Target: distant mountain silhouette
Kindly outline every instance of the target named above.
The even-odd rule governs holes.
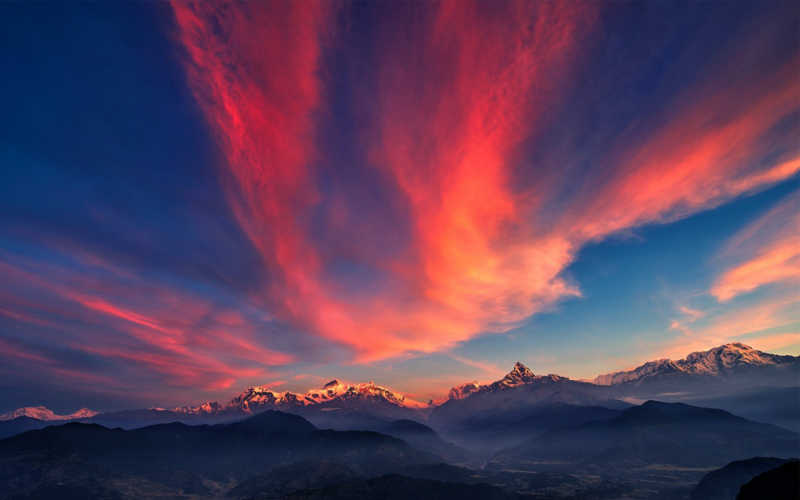
[[[471,414],[465,411],[463,417],[447,421],[440,419],[435,420],[441,427],[445,435],[468,447],[486,450],[496,450],[521,443],[532,437],[551,430],[578,425],[589,422],[610,419],[619,415],[623,410],[597,406],[579,405],[545,401],[526,405],[522,403],[517,408],[500,408],[496,411],[485,410]]]
[[[792,456],[797,453],[800,437],[797,433],[771,425],[750,421],[721,410],[702,408],[679,403],[649,402],[630,408],[610,420],[594,422],[571,428],[552,431],[532,439],[520,446],[500,453],[494,459],[497,464],[517,463],[521,461],[545,460],[576,464],[593,464],[605,467],[614,467],[649,464],[669,464],[694,467],[723,464],[738,459],[760,455]]]
[[[192,425],[234,422],[265,410],[276,410],[300,415],[323,427],[341,427],[337,422],[349,422],[345,428],[371,429],[378,422],[407,419],[421,422],[429,419],[428,424],[446,437],[482,442],[506,435],[497,444],[506,446],[520,441],[514,434],[517,428],[527,435],[553,428],[548,422],[534,422],[552,406],[554,416],[560,412],[565,426],[600,417],[582,409],[566,416],[563,405],[621,410],[649,399],[720,408],[753,419],[800,430],[800,357],[765,353],[738,342],[687,355],[685,359],[649,361],[634,369],[597,376],[592,383],[574,380],[554,374],[539,375],[519,361],[505,376],[491,383],[468,382],[452,388],[448,400],[438,406],[417,402],[394,390],[371,382],[347,383],[334,379],[319,388],[300,393],[277,391],[266,386],[253,386],[224,402],[211,402],[168,409],[159,408],[126,410],[100,413],[85,409],[66,415],[58,415],[43,406],[22,408],[0,415],[0,436],[9,436],[18,428],[36,427],[40,424],[5,424],[16,417],[25,416],[40,420],[61,419],[129,429],[164,423],[181,422]],[[516,423],[538,414],[522,428]],[[486,430],[484,437],[474,430]]]
[[[461,462],[467,459],[465,450],[445,440],[432,428],[416,420],[408,419],[391,420],[379,417],[372,413],[349,409],[331,410],[325,410],[314,407],[304,409],[303,415],[319,428],[343,431],[350,430],[361,430],[377,432],[402,439],[416,449],[433,453],[449,460]]]
[[[190,425],[211,424],[229,422],[239,420],[248,416],[243,414],[231,415],[191,415],[163,409],[134,409],[100,413],[92,418],[77,420],[83,423],[94,423],[111,428],[119,427],[125,429],[131,429],[160,424],[176,422],[180,422]]]
[[[429,454],[417,451],[401,440],[374,432],[317,430],[311,423],[299,416],[273,411],[268,411],[239,422],[228,424],[190,426],[180,423],[162,424],[134,430],[109,429],[96,424],[69,423],[26,432],[0,442],[0,484],[19,488],[21,493],[40,487],[47,488],[53,477],[62,474],[86,474],[90,477],[120,480],[134,475],[142,485],[148,481],[173,488],[209,494],[208,480],[225,482],[233,478],[242,479],[266,471],[275,466],[305,460],[335,460],[361,474],[373,475],[393,471],[413,463],[435,463],[440,460]],[[76,488],[86,487],[87,481],[76,484]]]
[[[784,464],[774,469],[760,474],[741,487],[739,494],[736,496],[736,500],[797,500],[800,496],[800,461],[795,460]]]
[[[765,387],[723,396],[711,397],[703,397],[691,400],[690,404],[706,407],[724,409],[740,416],[757,421],[778,425],[800,433],[800,386],[793,387]]]
[[[431,411],[429,422],[435,429],[462,445],[486,449],[497,449],[517,444],[534,435],[559,427],[572,426],[591,421],[612,418],[631,405],[611,398],[613,392],[607,387],[572,380],[555,375],[537,376],[519,361],[505,377],[493,383],[475,387],[465,391],[463,386],[451,390],[451,398]]]
[[[416,449],[429,452],[455,462],[463,462],[468,460],[468,454],[466,450],[444,440],[430,427],[413,420],[404,419],[391,421],[384,425],[370,430],[374,430],[381,433],[399,438],[406,442]]]

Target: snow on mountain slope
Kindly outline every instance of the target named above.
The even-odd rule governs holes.
[[[0,415],[0,421],[5,421],[24,416],[45,421],[55,421],[88,418],[95,416],[98,412],[84,408],[82,408],[73,413],[61,415],[55,413],[47,407],[40,406],[34,407],[24,407]]]
[[[668,359],[651,361],[631,370],[615,372],[597,376],[593,382],[600,385],[614,385],[641,380],[647,378],[670,373],[681,373],[691,375],[720,375],[728,373],[740,368],[774,366],[800,364],[800,356],[778,355],[759,351],[740,343],[730,343],[705,351],[691,353],[686,358],[675,361]]]
[[[707,389],[710,380],[733,387],[734,375],[743,374],[737,379],[744,379],[753,386],[762,385],[786,386],[784,380],[800,372],[800,356],[778,355],[759,351],[740,343],[733,343],[690,354],[686,358],[676,361],[665,359],[647,362],[634,369],[601,375],[595,378],[592,383],[577,381],[556,375],[536,375],[521,362],[517,362],[509,372],[499,380],[484,385],[474,381],[451,388],[446,404],[477,396],[490,406],[497,403],[489,400],[492,393],[509,394],[506,390],[522,388],[518,396],[529,402],[547,401],[574,404],[593,404],[614,399],[624,399],[638,382],[646,380],[648,389],[662,395],[675,390],[685,391],[686,374],[702,385],[701,389]],[[136,410],[145,413],[148,419],[155,410],[161,422],[164,414],[195,419],[208,417],[215,421],[252,414],[266,409],[300,410],[304,413],[337,409],[369,412],[381,408],[398,418],[411,418],[406,414],[399,414],[394,410],[406,411],[434,408],[430,405],[416,401],[374,382],[347,383],[334,379],[319,388],[302,393],[275,390],[265,386],[251,387],[227,402],[206,402],[197,406],[186,406],[170,409]],[[84,408],[68,415],[58,415],[44,406],[23,408],[0,415],[0,420],[9,420],[24,416],[46,421],[55,420],[90,419],[99,413]],[[109,414],[100,414],[98,418]]]
[[[407,398],[402,394],[378,385],[373,382],[349,384],[334,379],[319,389],[312,389],[303,394],[294,393],[286,391],[276,391],[263,386],[255,386],[250,388],[232,399],[228,403],[208,402],[198,406],[187,406],[175,408],[175,412],[192,415],[210,415],[235,412],[250,413],[270,408],[290,408],[305,407],[329,403],[341,402],[345,405],[349,401],[385,403],[399,407],[412,409],[421,408],[427,408],[426,404]]]
[[[551,382],[568,381],[568,378],[550,374],[542,376],[536,375],[526,366],[522,363],[517,361],[510,372],[505,375],[502,379],[489,384],[479,384],[476,382],[472,382],[464,384],[451,388],[449,392],[449,399],[454,400],[463,399],[474,394],[489,392],[494,392],[540,382]]]
[[[471,382],[467,383],[451,388],[448,394],[448,399],[453,400],[463,399],[467,397],[473,393],[480,391],[482,386],[476,381]]]

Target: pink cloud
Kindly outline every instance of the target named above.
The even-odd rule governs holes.
[[[227,195],[242,228],[259,251],[271,278],[259,297],[272,314],[292,326],[350,348],[357,362],[446,349],[484,332],[504,332],[531,315],[580,292],[562,274],[585,244],[646,224],[672,221],[796,175],[800,161],[785,145],[764,139],[766,133],[797,110],[800,87],[794,75],[797,59],[743,79],[731,73],[730,60],[747,61],[738,50],[731,50],[673,99],[633,140],[624,132],[606,157],[597,158],[592,191],[573,191],[550,217],[557,175],[543,175],[522,192],[511,184],[517,171],[537,159],[521,157],[522,145],[537,135],[586,53],[580,42],[593,30],[598,17],[594,5],[511,1],[486,10],[480,2],[442,2],[425,6],[412,26],[382,29],[376,48],[376,98],[360,105],[371,108],[363,139],[366,161],[389,179],[410,226],[410,247],[383,258],[378,266],[389,284],[358,296],[344,294],[326,273],[333,251],[315,243],[309,220],[326,196],[315,188],[321,152],[315,136],[326,90],[320,61],[335,25],[328,3],[231,4],[224,9],[174,2],[178,38],[186,52],[188,81],[221,148],[220,168],[230,180]],[[391,227],[349,225],[347,199],[330,199],[330,220],[343,242],[359,242],[385,238]],[[366,249],[356,255],[369,261]],[[735,49],[753,41],[738,41]]]
[[[211,391],[228,388],[238,381],[270,375],[269,367],[289,363],[294,359],[293,355],[267,348],[257,331],[258,326],[238,312],[182,290],[166,288],[155,282],[133,277],[128,273],[87,273],[85,269],[57,265],[49,261],[5,254],[0,264],[0,275],[18,291],[0,311],[0,315],[13,321],[59,329],[61,346],[97,357],[124,361],[111,368],[112,373],[78,369],[35,352],[15,350],[7,342],[3,346],[4,355],[32,360],[45,372],[72,379],[109,381],[128,365],[160,376],[163,384],[173,387],[195,387]]]
[[[721,274],[712,286],[711,293],[722,303],[737,296],[774,283],[800,283],[800,192],[796,192],[766,214],[743,230],[727,245],[726,254],[735,254],[740,258],[738,263]]]

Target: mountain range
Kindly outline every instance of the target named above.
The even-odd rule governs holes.
[[[612,418],[630,406],[649,399],[698,403],[733,411],[765,422],[791,426],[800,412],[800,405],[786,396],[786,390],[796,395],[800,384],[800,356],[778,355],[759,351],[740,343],[732,343],[688,355],[685,359],[651,361],[631,370],[598,376],[591,382],[574,380],[554,374],[538,375],[519,361],[502,379],[486,384],[470,382],[451,388],[448,399],[439,405],[421,403],[376,383],[345,383],[335,379],[318,388],[302,393],[279,391],[262,386],[254,386],[225,402],[211,402],[168,409],[154,408],[99,413],[85,408],[69,415],[59,415],[42,406],[21,408],[0,416],[0,437],[56,421],[79,421],[126,428],[177,421],[188,423],[216,423],[233,421],[267,410],[277,410],[301,415],[320,427],[342,429],[378,429],[395,420],[426,421],[451,440],[477,443],[503,436],[493,447],[511,446],[532,432],[543,432],[559,426],[579,424],[600,418]]]
[[[594,384],[605,385],[615,385],[641,382],[650,379],[676,374],[702,376],[715,376],[736,375],[738,370],[759,368],[792,366],[797,368],[800,357],[774,354],[759,351],[741,343],[730,343],[706,351],[690,353],[686,358],[675,361],[668,359],[662,359],[648,362],[631,370],[615,372],[597,376],[594,380]]]
[[[161,424],[132,430],[110,429],[99,425],[72,422],[23,433],[0,441],[0,498],[230,498],[234,499],[337,498],[347,499],[388,498],[507,498],[550,500],[580,497],[607,500],[618,498],[685,498],[705,470],[743,456],[766,454],[788,457],[797,451],[799,434],[732,415],[726,412],[676,403],[650,402],[624,410],[617,416],[536,435],[521,445],[496,452],[485,467],[466,468],[442,463],[441,458],[403,440],[377,432],[321,430],[298,415],[270,410],[232,423],[211,425]],[[434,440],[437,434],[414,423],[400,421],[395,426]],[[741,485],[738,474],[727,481]]]
[[[324,407],[340,405],[346,406],[365,402],[379,404],[386,404],[403,408],[421,409],[427,406],[390,389],[377,385],[373,382],[349,384],[334,379],[317,389],[312,389],[303,394],[286,391],[278,391],[262,386],[251,387],[226,403],[207,402],[197,406],[185,406],[173,409],[174,412],[189,415],[216,415],[228,413],[252,413],[267,409],[298,408],[312,406],[320,406]]]

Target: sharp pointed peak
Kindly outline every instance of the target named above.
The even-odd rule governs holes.
[[[520,361],[517,361],[514,365],[512,369],[509,373],[509,375],[513,375],[530,376],[530,377],[534,376],[533,371]]]

